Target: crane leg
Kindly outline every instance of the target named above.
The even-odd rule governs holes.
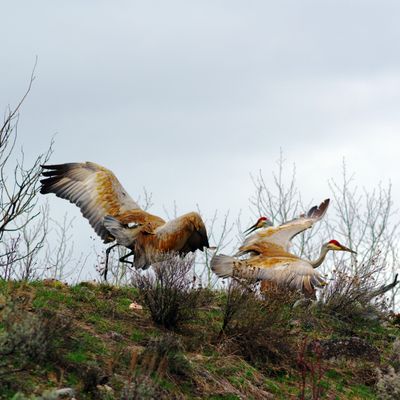
[[[125,263],[129,264],[133,266],[134,264],[134,263],[130,261],[126,261],[128,260],[126,259],[132,255],[134,255],[134,251],[132,251],[128,253],[120,258],[119,261]]]
[[[109,256],[110,251],[115,247],[118,246],[118,243],[115,244],[111,246],[106,249],[106,255],[105,266],[103,276],[105,281],[107,281],[108,266]]]

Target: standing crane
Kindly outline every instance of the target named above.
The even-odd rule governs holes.
[[[211,268],[218,276],[223,277],[231,276],[235,277],[269,281],[289,288],[302,290],[307,295],[312,296],[316,287],[323,287],[325,283],[324,279],[315,269],[321,265],[329,251],[344,251],[355,253],[354,251],[342,245],[337,240],[332,240],[322,245],[319,257],[312,261],[303,259],[289,252],[291,241],[296,235],[312,227],[314,223],[321,219],[325,214],[329,204],[329,198],[318,206],[314,206],[304,215],[275,227],[270,224],[267,219],[260,218],[257,223],[248,229],[247,234],[255,232],[247,237],[234,257],[223,255],[215,255],[211,262]],[[238,258],[247,254],[248,258]]]
[[[117,242],[106,250],[106,263],[104,273],[105,280],[107,279],[108,261],[109,251],[119,244],[132,250],[119,260],[143,269],[147,268],[154,263],[161,261],[174,252],[182,255],[209,247],[206,229],[203,221],[199,214],[194,212],[188,213],[168,222],[141,209],[137,203],[132,199],[111,171],[92,162],[70,163],[55,165],[42,165],[43,170],[42,175],[46,178],[41,180],[41,194],[53,193],[58,197],[65,199],[78,206],[84,216],[104,243]],[[126,259],[133,254],[135,261],[131,262]]]

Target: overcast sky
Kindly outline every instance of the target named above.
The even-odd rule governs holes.
[[[195,210],[197,203],[207,218],[216,209],[236,215],[241,209],[245,220],[250,218],[248,199],[254,189],[249,175],[261,170],[268,178],[282,149],[289,165],[295,162],[301,195],[306,202],[319,201],[330,196],[328,178],[340,176],[343,156],[360,185],[368,188],[391,179],[397,207],[400,203],[399,161],[400,125],[400,3],[396,1],[319,1],[215,1],[36,1],[4,1],[1,6],[0,107],[16,103],[25,90],[36,55],[38,59],[35,84],[21,111],[19,130],[20,141],[29,157],[44,151],[55,134],[55,149],[51,162],[94,161],[113,170],[133,198],[137,198],[145,186],[153,195],[153,212],[165,217],[163,206],[170,209],[175,200],[180,213]],[[66,212],[79,216],[75,207],[60,199],[51,198],[52,216],[59,219]],[[92,232],[86,221],[77,218],[74,229],[82,248],[91,244],[87,238]]]

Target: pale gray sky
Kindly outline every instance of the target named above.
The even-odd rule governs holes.
[[[57,133],[52,163],[91,160],[112,169],[133,197],[137,197],[145,186],[153,194],[154,212],[164,216],[163,205],[170,209],[175,199],[180,213],[195,209],[197,203],[207,217],[216,209],[236,215],[243,208],[244,219],[249,218],[248,201],[253,186],[249,175],[262,169],[268,177],[282,147],[286,159],[297,165],[298,179],[303,199],[318,201],[330,196],[327,179],[340,175],[342,157],[346,158],[360,185],[370,186],[392,179],[396,205],[400,204],[398,161],[400,125],[400,3],[396,1],[302,1],[131,1],[37,1],[4,1],[2,5],[0,81],[0,107],[15,104],[25,89],[36,54],[38,58],[35,84],[21,111],[19,136],[27,154],[33,157],[47,147],[52,136]],[[79,215],[73,206],[62,200],[51,198],[52,215],[58,219],[65,211]],[[84,238],[93,233],[85,221],[76,219],[76,235],[83,248],[91,243]]]

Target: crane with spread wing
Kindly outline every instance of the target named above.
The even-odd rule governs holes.
[[[206,228],[200,215],[195,212],[188,213],[177,218],[167,222],[159,216],[153,215],[143,210],[129,195],[111,171],[93,162],[71,163],[55,165],[43,165],[42,179],[40,192],[43,194],[52,193],[61,198],[65,199],[78,206],[84,216],[104,243],[117,242],[106,250],[106,264],[103,278],[107,279],[108,256],[111,249],[119,244],[131,250],[128,254],[121,258],[120,261],[130,263],[136,267],[145,269],[154,263],[162,260],[171,253],[176,253],[183,255],[198,249],[202,251],[209,246]],[[131,262],[126,259],[133,254],[135,261]]]
[[[300,290],[309,295],[313,295],[315,287],[323,287],[325,283],[324,279],[315,269],[322,264],[329,250],[338,251],[356,252],[342,245],[337,240],[332,240],[322,245],[319,257],[312,261],[300,258],[289,251],[291,240],[297,235],[307,229],[311,228],[315,222],[319,221],[325,214],[329,204],[329,198],[317,206],[312,207],[306,214],[275,227],[264,217],[260,218],[257,223],[246,231],[249,235],[241,246],[235,256],[215,255],[211,262],[211,268],[218,276],[223,277],[231,276],[241,278],[246,278],[273,282],[279,285]]]

